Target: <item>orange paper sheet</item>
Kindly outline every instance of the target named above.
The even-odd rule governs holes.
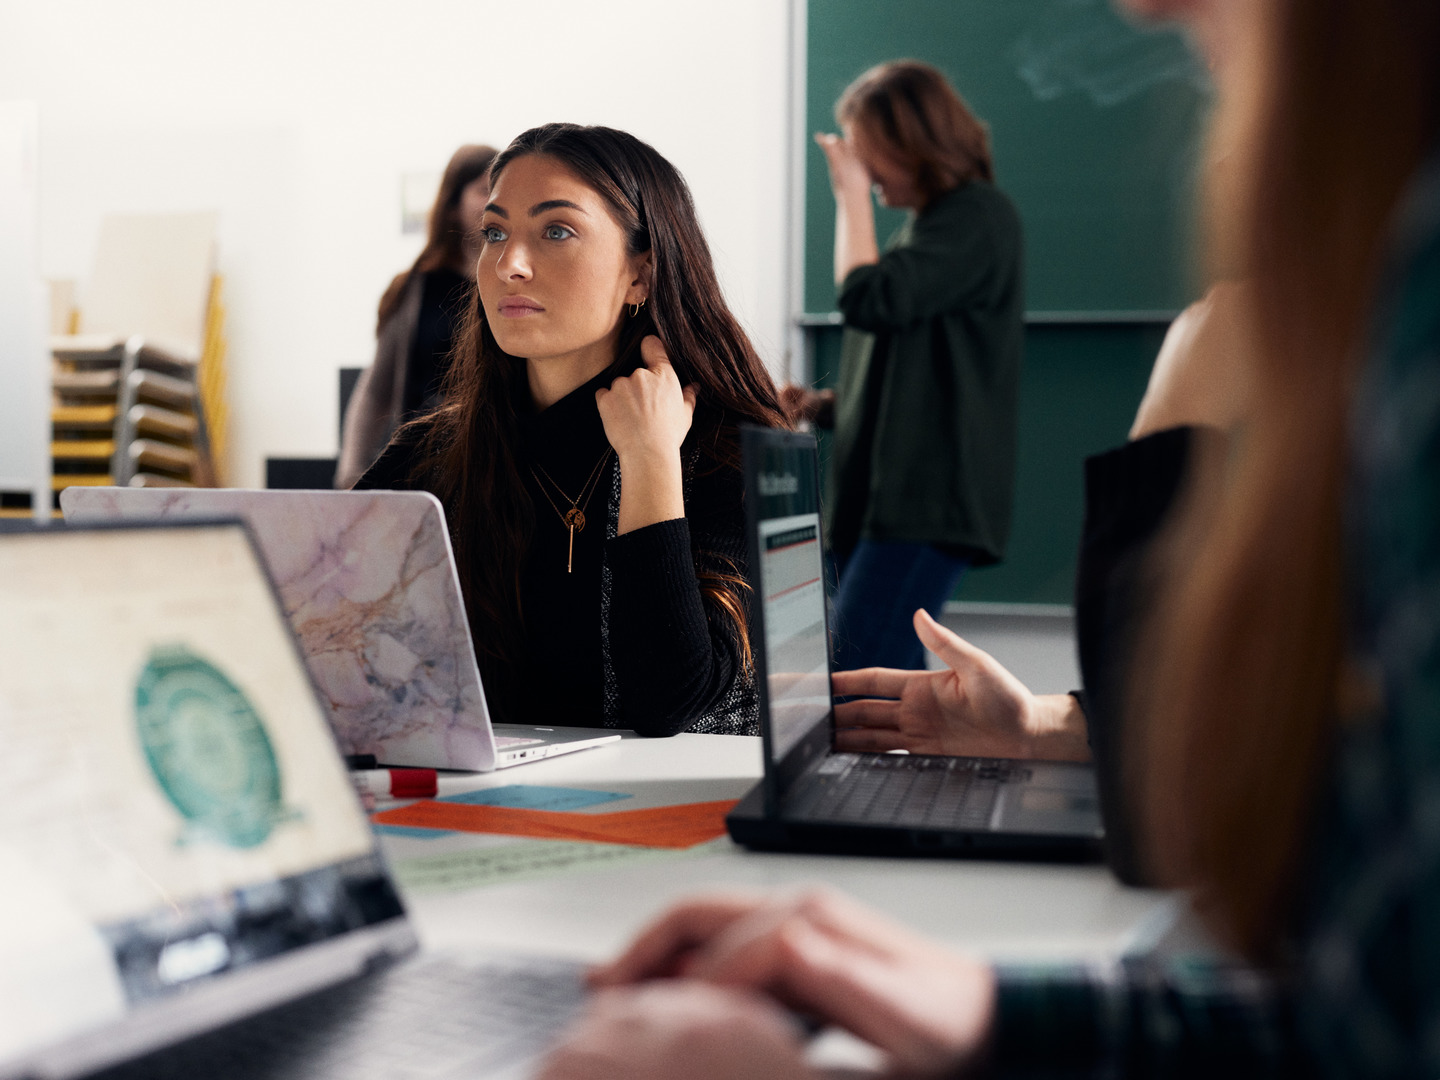
[[[533,810],[424,800],[371,816],[377,824],[567,840],[668,848],[687,848],[725,835],[724,817],[737,803],[733,800],[674,805],[636,810],[597,814]]]

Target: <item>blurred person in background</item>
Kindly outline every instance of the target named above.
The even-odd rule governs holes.
[[[438,403],[459,321],[469,303],[479,251],[479,222],[489,194],[488,171],[498,151],[487,145],[462,145],[446,165],[429,219],[427,241],[410,269],[394,278],[382,296],[378,309],[376,356],[355,385],[346,416],[335,486],[349,489],[378,457],[400,424],[434,408]]]
[[[924,653],[911,628],[911,614],[919,607],[938,617],[967,567],[992,564],[1002,557],[1008,537],[1013,497],[1019,377],[1023,337],[1022,246],[1019,213],[994,183],[988,130],[935,67],[903,59],[879,65],[860,76],[840,97],[834,113],[844,135],[819,134],[836,202],[835,279],[845,329],[837,390],[832,393],[786,387],[788,406],[835,432],[827,495],[827,540],[839,573],[834,611],[835,667],[924,668]],[[911,212],[882,254],[876,239],[872,190],[885,205]]]

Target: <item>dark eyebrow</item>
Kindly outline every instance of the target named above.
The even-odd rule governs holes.
[[[565,208],[572,209],[588,216],[587,212],[579,205],[567,200],[557,199],[540,202],[531,207],[529,211],[530,216],[534,217],[555,209]]]
[[[508,213],[500,206],[492,202],[485,205],[483,213],[493,213],[508,220]]]

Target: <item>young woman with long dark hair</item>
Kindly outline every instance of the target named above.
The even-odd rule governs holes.
[[[481,228],[476,295],[438,411],[404,428],[358,487],[419,487],[436,493],[446,508],[480,666],[492,710],[511,721],[631,728],[647,736],[689,731],[755,734],[759,729],[748,626],[749,608],[737,423],[785,424],[774,385],[750,342],[725,304],[687,186],[675,167],[644,142],[616,129],[551,123],[523,133],[494,160]]]
[[[1129,956],[1111,966],[999,968],[951,954],[839,897],[712,896],[672,910],[594,980],[611,986],[542,1072],[543,1079],[814,1077],[786,1009],[846,1027],[888,1051],[895,1074],[932,1076],[1429,1077],[1440,1074],[1440,826],[1440,169],[1440,7],[1431,0],[1124,0],[1131,8],[1193,20],[1231,55],[1215,137],[1236,159],[1210,200],[1212,266],[1248,282],[1249,424],[1233,448],[1202,460],[1156,567],[1161,596],[1132,677],[1133,788],[1150,863],[1163,883],[1188,890],[1208,928],[1227,949],[1193,957]]]

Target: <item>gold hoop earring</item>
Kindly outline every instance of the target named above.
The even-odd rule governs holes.
[[[631,310],[630,314],[633,319],[638,316],[639,312],[644,305],[646,301],[643,297],[642,300],[636,303],[630,305]]]

